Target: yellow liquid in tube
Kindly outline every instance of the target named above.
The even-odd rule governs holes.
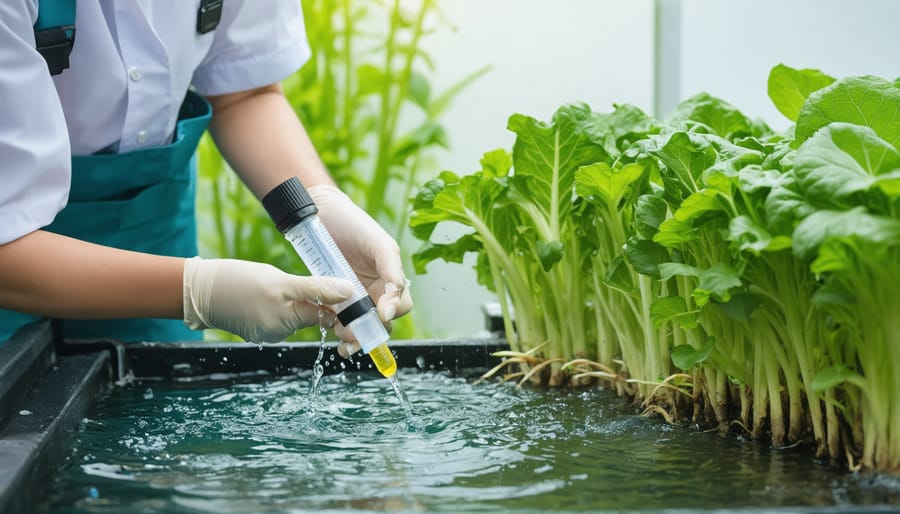
[[[389,378],[393,376],[397,371],[397,365],[392,353],[386,343],[382,343],[370,351],[369,354],[377,369],[384,377]]]

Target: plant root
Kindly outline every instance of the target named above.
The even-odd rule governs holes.
[[[667,410],[658,405],[649,405],[641,414],[641,416],[649,417],[653,413],[661,415],[668,424],[672,425],[676,424],[673,418]]]

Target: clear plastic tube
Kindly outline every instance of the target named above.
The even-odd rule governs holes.
[[[387,344],[389,334],[380,320],[366,290],[317,215],[307,217],[286,231],[285,236],[291,243],[302,260],[313,275],[343,278],[353,282],[356,291],[352,297],[333,306],[339,317],[349,308],[353,311],[352,320],[345,315],[342,320],[354,335],[360,344],[362,351],[370,356],[379,372],[386,377],[391,377],[396,373],[397,367],[396,362]]]

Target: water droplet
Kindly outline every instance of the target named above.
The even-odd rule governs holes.
[[[224,362],[228,362],[228,357],[226,356],[225,355],[222,359],[223,364]]]
[[[262,343],[258,343],[258,348],[261,352],[263,349],[263,345]]]
[[[154,398],[154,394],[151,388],[147,388],[143,394],[143,399],[148,400],[152,399]]]
[[[325,337],[326,333],[324,328],[320,326],[320,331],[321,337],[320,344],[314,366],[314,372],[313,381],[310,388],[309,395],[314,398],[317,398],[318,394],[317,390],[320,381],[324,373],[324,369],[321,363],[323,361],[325,346]],[[321,318],[322,312],[320,308],[319,314]]]
[[[330,356],[330,361],[334,361],[335,360],[335,356],[336,355],[332,354]]]
[[[426,362],[424,357],[420,355],[416,357],[416,362],[417,366],[421,369],[424,369],[426,365]]]
[[[96,499],[99,498],[99,492],[97,488],[93,486],[89,487],[87,492],[87,496],[92,499]]]
[[[33,413],[29,410],[25,409],[19,411],[19,415],[24,416],[28,416],[32,414]]]

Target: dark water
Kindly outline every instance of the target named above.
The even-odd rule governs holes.
[[[619,398],[599,390],[583,392],[517,390],[509,384],[473,384],[443,374],[402,370],[399,377],[416,413],[413,423],[408,420],[387,380],[370,375],[324,376],[316,399],[309,398],[310,377],[200,389],[144,387],[118,390],[102,402],[97,416],[83,423],[70,459],[54,480],[42,512],[117,513],[234,513],[365,512],[521,512],[755,508],[789,506],[855,506],[900,503],[900,479],[884,476],[857,476],[815,462],[800,450],[774,451],[753,443],[671,426],[635,415]]]

